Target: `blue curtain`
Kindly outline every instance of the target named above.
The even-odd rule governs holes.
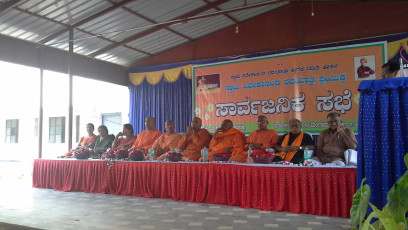
[[[357,182],[359,187],[362,179],[366,177],[366,183],[370,185],[372,193],[370,202],[381,208],[387,203],[386,196],[388,191],[399,177],[407,170],[404,163],[404,156],[408,151],[408,78],[397,78],[391,79],[364,81],[359,85],[360,97],[358,136],[358,169]]]
[[[129,120],[133,126],[136,134],[145,129],[144,121],[146,116],[153,116],[156,120],[156,128],[160,130],[164,131],[164,124],[166,120],[172,120],[175,122],[176,132],[185,132],[188,125],[190,125],[192,118],[192,80],[187,78],[182,74],[176,82],[172,83],[165,82],[163,78],[157,85],[150,85],[146,80],[140,85],[134,85],[130,83],[129,88],[130,95]]]

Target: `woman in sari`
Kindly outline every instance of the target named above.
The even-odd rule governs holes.
[[[79,140],[78,146],[74,149],[73,149],[64,155],[64,156],[68,158],[72,157],[74,152],[82,148],[93,148],[95,144],[97,137],[93,132],[94,132],[94,126],[92,123],[88,123],[86,126],[88,135],[86,136],[81,137],[80,142]]]
[[[118,133],[115,138],[112,144],[112,148],[114,149],[118,149],[122,148],[127,150],[128,149],[132,146],[135,141],[137,137],[133,135],[133,126],[130,124],[124,124],[123,127],[123,131]]]
[[[94,148],[94,154],[101,154],[105,152],[109,148],[111,148],[113,140],[115,139],[115,135],[111,134],[109,136],[107,127],[104,125],[102,125],[98,127],[98,131],[99,135],[95,143]]]

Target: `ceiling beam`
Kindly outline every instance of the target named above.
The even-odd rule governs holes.
[[[69,27],[69,25],[67,25],[61,22],[54,20],[50,18],[47,18],[43,16],[35,14],[29,11],[21,9],[17,7],[15,9],[19,11],[30,15],[33,16],[41,18],[45,20],[51,21],[52,23],[59,24],[63,26]],[[78,28],[75,29],[91,36],[100,38],[101,39],[107,41],[111,43],[115,43],[116,41],[111,40],[102,36],[97,36],[97,35],[87,31]],[[153,54],[149,53],[144,51],[130,46],[124,45],[124,47],[144,54],[149,56],[153,56]],[[70,41],[68,40],[65,42],[67,43]]]
[[[203,12],[204,12],[217,6],[224,3],[230,1],[228,0],[219,0],[217,1],[216,1],[194,10],[186,13],[174,19],[170,22],[169,23],[165,23],[155,26],[152,28],[141,33],[133,35],[129,37],[122,40],[122,41],[115,44],[110,45],[95,52],[89,55],[90,56],[94,57],[107,51],[115,48],[119,46],[123,45],[140,38],[158,31],[162,29],[166,29],[169,26],[173,24],[180,23],[180,21],[176,22],[173,21],[176,20],[183,20],[189,17],[191,17]]]
[[[294,0],[278,0],[274,2],[272,2],[262,3],[262,6],[266,5],[277,4],[284,2],[289,2],[289,3],[293,1]],[[233,8],[235,9],[227,10],[223,10],[223,12],[221,12],[217,13],[217,15],[222,14],[224,14],[228,12],[233,12],[241,10],[243,10],[244,9],[239,9]],[[135,66],[141,61],[145,59],[141,59],[129,65],[130,67]],[[260,7],[257,5],[258,6],[253,6],[251,5],[247,7],[245,5],[245,9],[251,9],[249,8]],[[169,50],[167,50],[160,53],[155,54],[154,56],[156,56],[163,53],[167,52]],[[213,16],[216,14],[214,14],[210,15]],[[201,15],[200,17],[197,18],[201,18]],[[193,19],[196,20],[196,18]],[[172,47],[175,48],[177,47]],[[205,1],[207,0],[203,0]],[[226,29],[225,27],[224,29]],[[185,45],[184,43],[183,45]]]
[[[103,10],[84,19],[70,26],[51,35],[39,41],[39,43],[44,44],[49,41],[70,30],[70,29],[74,29],[79,26],[84,24],[92,20],[108,13],[133,1],[134,0],[124,0],[111,6]]]
[[[138,13],[127,7],[123,6],[122,9],[128,12],[149,22],[153,24],[156,24],[159,23],[143,15]],[[178,35],[179,36],[185,38],[186,40],[193,41],[193,39],[174,30],[170,28],[167,28],[167,30]],[[114,2],[111,0],[106,0],[113,4]]]
[[[227,13],[224,13],[225,16],[231,20],[236,24],[237,24],[240,22]],[[220,11],[221,9],[217,6],[213,8],[217,9],[216,10]],[[209,3],[209,1],[207,0],[203,0],[207,3]]]
[[[24,0],[12,0],[8,1],[4,3],[0,6],[0,13],[2,13],[12,8],[19,3],[23,1]]]

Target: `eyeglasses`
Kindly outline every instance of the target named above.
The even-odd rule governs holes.
[[[388,73],[393,73],[390,71],[383,71],[382,74],[382,76],[386,75]]]

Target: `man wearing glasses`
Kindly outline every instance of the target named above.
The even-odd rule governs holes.
[[[388,62],[382,66],[382,78],[385,79],[390,78],[394,78],[396,77],[398,72],[400,69],[400,65],[396,62]]]

